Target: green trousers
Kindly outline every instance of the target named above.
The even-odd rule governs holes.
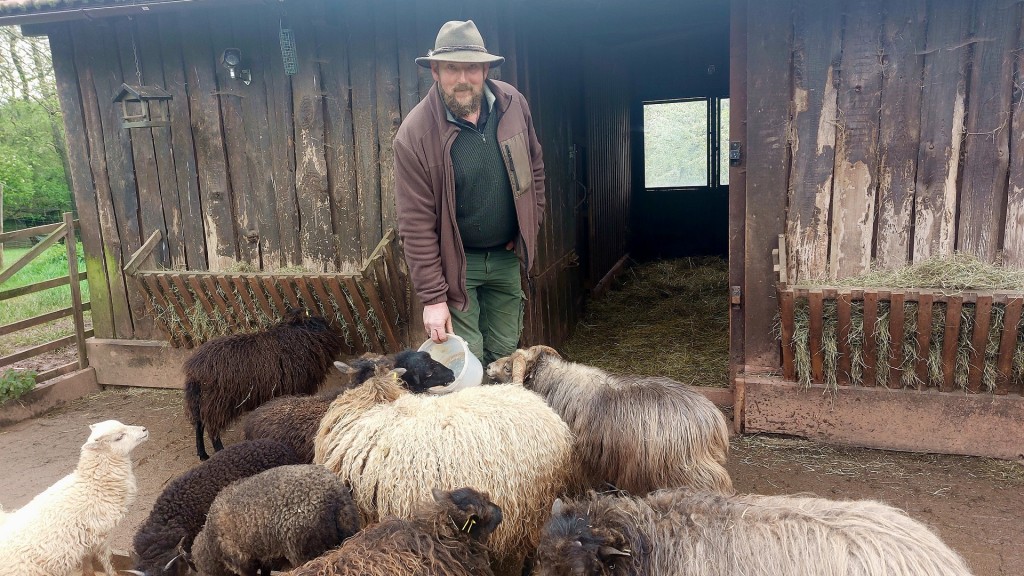
[[[523,328],[523,317],[525,298],[521,285],[520,263],[515,251],[498,249],[485,252],[472,252],[467,250],[467,267],[466,286],[469,299],[466,312],[450,309],[454,332],[466,340],[471,350],[483,364],[485,368],[490,362],[509,355],[516,350]]]

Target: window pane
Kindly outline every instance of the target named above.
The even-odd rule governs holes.
[[[729,98],[723,98],[720,100],[719,117],[720,121],[719,140],[720,144],[719,151],[719,175],[720,185],[729,185]]]
[[[708,108],[706,100],[693,101],[649,104],[644,104],[644,144],[645,188],[696,186],[708,186]]]

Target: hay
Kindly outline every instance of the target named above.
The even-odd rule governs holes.
[[[729,310],[727,261],[720,258],[685,258],[632,265],[603,299],[588,303],[588,310],[562,349],[568,359],[602,368],[611,372],[664,376],[692,385],[728,387]]]
[[[952,296],[967,290],[1005,290],[1020,291],[1024,286],[1024,270],[1010,269],[984,263],[972,255],[959,253],[946,257],[933,257],[915,265],[889,270],[874,270],[866,274],[835,281],[829,287],[884,287],[893,289],[931,288]],[[917,347],[917,325],[918,303],[907,301],[904,305],[904,328],[902,374],[898,387],[940,387],[944,379],[942,353],[946,320],[946,304],[933,303],[931,334],[929,350],[920,352]],[[811,383],[808,306],[806,299],[798,299],[794,309],[794,361],[798,380],[807,386]],[[975,304],[964,302],[957,340],[954,382],[959,389],[967,389],[970,358],[974,355],[972,338],[975,321]],[[888,362],[893,344],[889,330],[890,303],[882,301],[879,305],[875,328],[877,366],[875,386],[889,386],[889,373],[893,368]],[[999,345],[1004,325],[1005,305],[994,303],[985,347],[982,382],[985,390],[994,391],[997,377],[996,363]],[[834,302],[826,301],[823,310],[824,385],[834,391],[836,386],[837,339],[837,310]],[[851,327],[848,345],[852,358],[851,383],[863,385],[864,349],[863,304],[855,301],[851,307]],[[1010,380],[1018,383],[1024,380],[1024,321],[1021,321]],[[918,362],[923,356],[927,367],[926,381],[920,382],[915,372]]]

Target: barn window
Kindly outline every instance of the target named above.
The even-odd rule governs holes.
[[[644,102],[644,164],[645,188],[651,189],[696,188],[723,186],[728,184],[727,143],[724,154],[721,144],[728,142],[728,119],[729,102],[727,98],[700,98],[669,101]]]

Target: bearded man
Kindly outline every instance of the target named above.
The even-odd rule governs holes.
[[[489,68],[499,66],[505,59],[487,52],[481,35],[472,21],[447,21],[440,29],[433,49],[415,62],[430,69],[435,82],[426,97],[406,116],[394,140],[396,205],[399,228],[415,294],[423,304],[423,324],[429,338],[442,343],[450,332],[461,336],[484,365],[515,351],[522,332],[525,297],[522,284],[522,270],[528,274],[536,258],[536,244],[545,204],[545,180],[542,153],[525,97],[508,83],[486,78]]]

